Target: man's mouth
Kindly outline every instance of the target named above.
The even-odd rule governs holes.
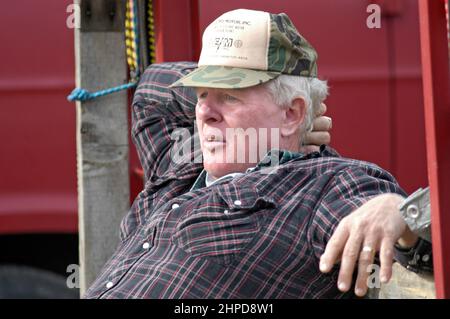
[[[205,141],[210,142],[224,142],[222,137],[221,136],[213,135],[215,134],[210,134],[205,136]]]
[[[211,151],[218,147],[223,147],[225,143],[224,139],[220,136],[212,134],[209,134],[204,136],[203,145],[207,150]]]

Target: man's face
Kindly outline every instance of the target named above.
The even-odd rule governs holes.
[[[217,178],[233,172],[244,172],[247,168],[255,166],[265,153],[272,148],[280,148],[280,127],[284,118],[284,111],[273,102],[272,98],[265,88],[261,86],[242,89],[227,89],[197,88],[197,94],[198,102],[196,106],[196,117],[203,156],[204,169],[213,177]]]

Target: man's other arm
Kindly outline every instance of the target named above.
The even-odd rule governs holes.
[[[402,198],[405,194],[392,176],[387,172],[374,165],[364,166],[351,166],[342,170],[331,180],[319,205],[310,229],[313,247],[318,260],[326,250],[325,254],[332,248],[337,233],[339,237],[354,242],[354,246],[339,250],[339,256],[345,256],[341,261],[338,286],[341,291],[348,291],[351,287],[354,264],[356,260],[360,260],[360,268],[361,274],[358,272],[361,281],[367,278],[367,266],[372,263],[375,250],[379,248],[375,239],[370,237],[365,238],[362,231],[349,233],[345,232],[340,233],[338,229],[348,224],[355,211],[368,204],[372,199],[386,194]],[[359,221],[355,227],[362,228],[368,228],[382,226],[379,230],[387,238],[399,237],[403,230],[396,225],[381,224],[374,219],[373,225],[368,221]],[[332,263],[322,257],[321,270],[326,273],[332,270],[335,262],[339,262],[340,258],[335,258]],[[374,247],[371,252],[363,252],[362,247]],[[342,273],[342,269],[348,269],[352,270]],[[337,256],[338,249],[333,249]],[[400,233],[398,237],[396,232]]]
[[[359,268],[355,291],[358,296],[363,296],[367,291],[367,282],[368,272],[363,270],[369,264],[373,263],[375,252],[379,251],[381,265],[380,274],[381,284],[389,281],[392,274],[393,257],[402,265],[415,272],[432,272],[432,244],[418,235],[424,235],[423,228],[429,230],[428,223],[420,223],[420,225],[410,224],[400,210],[409,201],[396,194],[384,194],[375,197],[357,209],[351,214],[341,221],[327,245],[325,252],[321,258],[320,269],[324,272],[328,272],[337,261],[341,260],[339,280],[344,291],[348,290],[352,282],[352,277],[355,267]],[[355,253],[362,250],[362,242],[369,242],[374,251],[370,253],[365,252]],[[430,221],[430,210],[424,209],[422,218],[426,221]],[[423,259],[423,255],[429,258]]]

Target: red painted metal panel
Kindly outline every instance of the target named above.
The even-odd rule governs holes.
[[[197,0],[154,0],[155,33],[156,41],[156,62],[180,61],[185,60],[192,61],[197,60],[197,56],[199,49],[198,15],[198,9]]]
[[[10,3],[0,12],[0,37],[4,45],[0,53],[0,145],[2,145],[0,157],[0,234],[37,233],[76,233],[78,229],[77,210],[76,141],[76,127],[75,105],[67,101],[66,97],[75,86],[74,43],[74,30],[67,27],[67,20],[71,21],[67,8],[74,0],[55,1],[51,0],[23,0]],[[132,200],[142,188],[142,178],[134,173],[130,173],[130,183]],[[134,148],[130,146],[130,172],[139,164]]]
[[[2,204],[0,208],[0,234],[42,233],[73,233],[77,231],[77,203],[73,199],[74,194],[50,192],[46,194],[41,192],[37,194],[30,193],[24,194],[21,193],[0,195],[0,201]]]
[[[436,293],[438,298],[450,298],[450,234],[448,230],[450,226],[450,137],[449,65],[448,43],[444,5],[441,1],[429,0],[419,0],[423,79],[424,98],[428,167],[428,172],[430,185],[432,216],[432,232]]]
[[[393,146],[390,152],[395,155],[392,161],[392,169],[403,187],[410,192],[419,187],[423,187],[427,185],[425,137],[425,129],[423,103],[422,80],[421,82],[422,73],[420,59],[420,41],[418,17],[418,8],[416,2],[408,0],[404,2],[402,14],[389,18],[391,22],[391,31],[393,43],[392,58],[395,66],[393,72],[394,77],[393,84],[393,101],[395,116],[390,118],[393,132]]]
[[[76,232],[78,227],[76,217],[77,207],[75,123],[75,109],[72,103],[67,102],[66,97],[74,86],[74,60],[73,31],[66,26],[67,13],[66,8],[72,1],[42,1],[25,0],[17,2],[10,2],[0,12],[0,36],[2,43],[0,54],[0,143],[1,147],[0,166],[0,233],[45,232]]]

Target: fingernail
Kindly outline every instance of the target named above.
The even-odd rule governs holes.
[[[339,290],[344,291],[348,290],[347,289],[347,287],[345,283],[342,282],[338,284],[338,286]]]
[[[357,288],[355,292],[357,296],[363,296],[364,294],[364,290],[361,288]]]
[[[328,267],[328,266],[325,262],[321,262],[320,265],[320,269],[322,272],[327,271]]]
[[[382,277],[381,275],[380,281],[381,279],[381,283],[387,283],[388,281],[388,280],[387,276],[383,275]]]

